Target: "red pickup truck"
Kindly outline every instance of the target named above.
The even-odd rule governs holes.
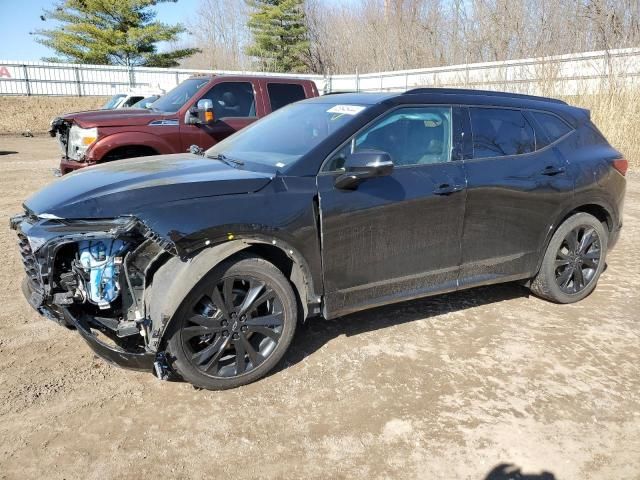
[[[186,151],[193,145],[206,149],[256,120],[287,104],[319,95],[314,81],[300,79],[273,77],[211,75],[193,77],[186,80],[152,104],[152,109],[129,109],[90,111],[68,114],[51,121],[50,135],[58,137],[62,150],[60,172],[64,174],[83,167],[113,160],[159,154],[181,153]]]

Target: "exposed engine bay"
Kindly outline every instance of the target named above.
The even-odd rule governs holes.
[[[48,317],[68,326],[78,326],[78,321],[89,330],[94,329],[100,332],[118,347],[127,352],[145,352],[152,328],[145,312],[144,296],[146,288],[154,269],[167,257],[172,255],[171,244],[161,242],[145,225],[132,217],[97,221],[68,221],[60,219],[46,219],[25,215],[12,218],[12,226],[18,234],[20,248],[27,273],[28,298],[32,306]]]
[[[123,255],[129,246],[125,241],[111,239],[99,239],[78,242],[78,257],[72,262],[72,270],[76,275],[77,285],[75,298],[83,298],[102,309],[109,309],[111,305],[118,297],[121,289],[119,280],[120,274],[120,268],[123,262]]]

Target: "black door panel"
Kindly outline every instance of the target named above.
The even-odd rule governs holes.
[[[327,315],[334,316],[378,304],[382,304],[431,293],[456,289],[461,258],[460,245],[464,215],[466,181],[462,162],[456,160],[456,152],[461,152],[462,126],[459,109],[445,106],[410,106],[391,111],[356,135],[327,162],[328,170],[339,170],[334,173],[325,173],[317,176],[321,211],[322,250]],[[354,191],[340,190],[333,185],[349,152],[369,149],[381,150],[391,154],[395,165],[392,175],[365,180]]]
[[[456,289],[460,259],[460,240],[464,215],[465,191],[457,191],[444,196],[436,193],[443,184],[465,185],[463,165],[458,161],[444,164],[396,168],[392,176],[371,179],[364,182],[354,191],[334,189],[335,175],[320,175],[318,179],[322,217],[323,261],[327,311],[331,317],[372,304],[381,304],[434,292]]]
[[[462,265],[460,279],[460,287],[486,282],[524,278],[532,276],[535,272],[550,226],[573,194],[573,180],[566,173],[566,163],[553,146],[530,153],[489,158],[480,158],[464,161],[467,180],[467,201],[462,242]],[[487,151],[487,145],[495,145],[495,149],[504,148],[505,142],[495,141],[485,134],[482,139],[481,155]],[[505,148],[529,150],[530,145],[520,146]],[[526,137],[531,128],[527,125],[522,137]],[[513,125],[501,128],[503,132]]]

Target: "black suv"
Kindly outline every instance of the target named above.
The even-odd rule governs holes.
[[[401,94],[348,94],[319,97],[287,106],[200,154],[179,154],[140,158],[88,168],[54,182],[25,201],[25,213],[12,219],[27,273],[23,289],[30,303],[43,315],[77,329],[99,356],[119,365],[154,372],[163,379],[173,374],[209,390],[235,387],[263,377],[281,359],[290,344],[297,323],[311,316],[335,317],[374,306],[492,283],[521,280],[537,295],[559,303],[575,302],[590,294],[605,266],[605,253],[614,245],[620,230],[627,163],[590,121],[589,112],[552,99],[495,92],[420,88]]]

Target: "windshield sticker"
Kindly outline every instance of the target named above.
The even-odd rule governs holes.
[[[365,109],[365,106],[351,105],[336,105],[326,111],[329,113],[334,113],[350,115],[355,115]]]

